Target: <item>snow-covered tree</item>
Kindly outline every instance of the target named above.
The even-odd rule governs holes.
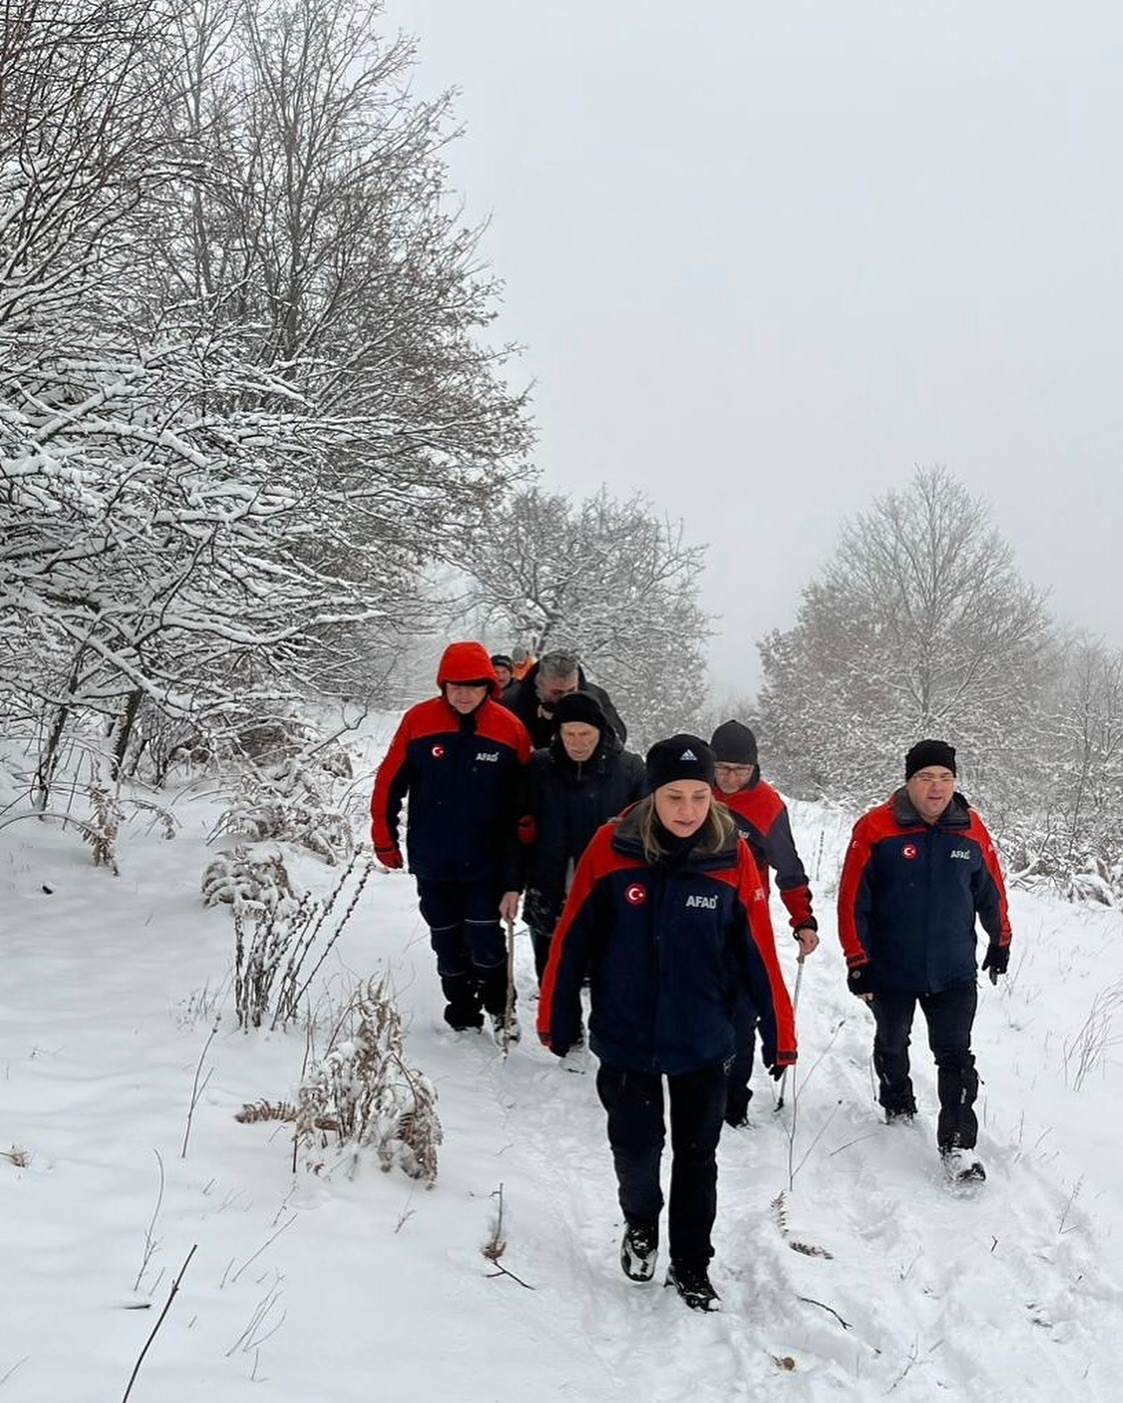
[[[1011,816],[1010,837],[1015,864],[1026,878],[1048,878],[1067,894],[1107,899],[1123,897],[1123,653],[1109,651],[1097,640],[1079,636],[1065,641],[1057,681],[1042,712],[1035,762],[1035,784],[1023,793],[1022,806]]]
[[[270,6],[224,0],[213,7],[191,9],[180,20],[185,95],[177,125],[179,148],[191,176],[181,203],[171,207],[156,267],[160,307],[189,308],[213,336],[236,339],[243,356],[294,386],[294,410],[331,423],[320,454],[300,469],[314,475],[320,525],[303,547],[316,566],[360,584],[368,598],[383,601],[385,619],[410,632],[421,624],[416,568],[422,560],[458,560],[510,485],[524,475],[530,439],[524,396],[511,391],[500,373],[508,351],[487,344],[499,286],[480,264],[477,230],[463,227],[458,206],[449,199],[440,151],[452,134],[448,95],[424,103],[409,91],[415,51],[411,40],[381,37],[378,6],[347,0],[279,0]]]
[[[146,707],[223,735],[282,708],[300,691],[369,677],[368,641],[416,623],[415,582],[424,561],[456,556],[478,516],[524,471],[529,432],[520,397],[507,391],[479,334],[492,313],[493,283],[478,270],[473,235],[448,214],[439,154],[446,108],[415,103],[407,91],[409,46],[380,44],[366,9],[286,0],[274,5],[24,2],[9,7],[0,46],[0,709],[39,739],[39,796],[45,798],[66,734],[78,717],[98,717],[118,759]]]
[[[494,514],[465,564],[479,585],[475,597],[488,626],[541,652],[560,646],[575,647],[592,679],[608,688],[637,745],[688,725],[703,703],[706,687],[706,642],[711,633],[710,619],[697,600],[706,547],[686,544],[682,525],[658,516],[642,494],[620,502],[603,490],[581,501],[533,488],[516,491],[505,508]]]
[[[1029,761],[1036,743],[1035,726],[1041,698],[1052,677],[1052,627],[1041,595],[1018,577],[1011,550],[991,524],[988,509],[943,468],[918,469],[907,491],[890,491],[844,526],[836,552],[818,580],[805,589],[794,628],[768,636],[760,646],[766,680],[759,699],[772,757],[785,768],[784,780],[797,788],[874,798],[899,780],[901,758],[910,744],[923,736],[943,736],[959,746],[968,782],[998,797],[1002,778]]]

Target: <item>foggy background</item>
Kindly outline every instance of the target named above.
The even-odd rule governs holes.
[[[445,153],[470,221],[492,218],[481,249],[507,286],[496,335],[526,346],[513,374],[532,381],[544,485],[583,495],[606,483],[621,497],[639,489],[711,547],[702,604],[723,616],[710,653],[717,689],[750,690],[760,679],[754,640],[793,621],[799,594],[834,546],[840,522],[922,465],[942,464],[988,503],[1027,580],[1050,591],[1054,614],[1123,644],[1119,620],[1122,416],[1119,392],[1123,183],[1121,179],[1123,11],[1099,2],[1072,12],[1041,4],[940,5],[667,3],[663,0],[391,0],[384,19],[419,37],[418,95],[457,86],[456,114],[467,130]]]

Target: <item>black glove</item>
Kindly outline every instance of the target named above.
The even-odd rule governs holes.
[[[769,1075],[775,1080],[780,1082],[785,1072],[791,1064],[786,1064],[782,1065],[777,1063],[769,1066],[768,1069]]]
[[[848,986],[851,992],[860,998],[875,992],[870,966],[868,962],[850,968],[847,977]]]
[[[996,986],[998,977],[1007,973],[1009,958],[1009,947],[993,943],[988,946],[987,953],[982,964],[982,970],[988,971],[991,984]]]

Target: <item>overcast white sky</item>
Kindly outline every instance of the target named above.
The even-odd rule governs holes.
[[[990,504],[1027,580],[1051,590],[1054,613],[1121,643],[1123,463],[1123,5],[1093,0],[1071,7],[1028,0],[933,5],[783,0],[388,0],[385,19],[420,39],[419,93],[455,85],[466,136],[448,149],[451,174],[472,219],[492,216],[484,253],[507,285],[500,332],[527,346],[519,370],[537,382],[538,459],[549,484],[583,495],[605,482],[620,496],[640,488],[711,548],[703,603],[725,617],[711,667],[719,687],[751,689],[759,676],[754,640],[793,621],[799,595],[836,543],[840,521],[923,464],[941,463]]]

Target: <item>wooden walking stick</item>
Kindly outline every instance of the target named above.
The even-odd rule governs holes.
[[[508,1052],[511,1039],[511,1030],[514,1018],[515,998],[514,963],[515,937],[515,921],[509,918],[506,922],[507,942],[507,983],[502,1040],[502,1051],[505,1058]]]

